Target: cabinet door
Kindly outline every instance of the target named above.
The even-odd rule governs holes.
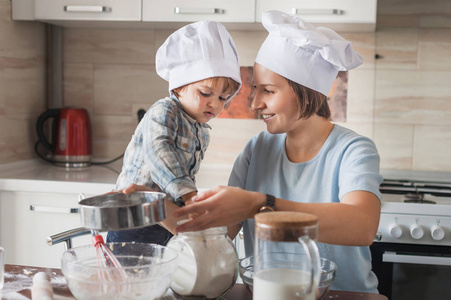
[[[141,21],[141,0],[35,0],[35,16],[36,20],[95,20],[122,21]]]
[[[277,1],[271,0],[257,0],[256,17],[257,22],[261,22],[262,13],[269,10],[278,10],[290,14],[299,16],[308,22],[317,23],[368,23],[375,24],[376,18],[377,0],[317,0],[313,1],[309,0],[281,0]]]
[[[68,230],[76,228],[81,226],[80,215],[74,211],[69,211],[72,208],[78,209],[78,196],[73,194],[17,192],[3,191],[0,194],[0,244],[6,249],[6,262],[9,264],[16,264],[45,267],[61,268],[61,256],[65,250],[64,243],[62,243],[51,246],[47,245],[47,237]],[[91,235],[76,237],[72,239],[72,247],[91,244]],[[35,210],[29,209],[32,204]]]
[[[221,22],[255,22],[255,0],[230,0],[226,1],[220,0],[193,0],[189,1],[183,0],[143,0],[143,21],[160,22],[193,22],[203,20],[209,20]]]

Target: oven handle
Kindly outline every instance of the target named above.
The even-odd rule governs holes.
[[[383,254],[382,260],[383,262],[402,263],[424,264],[429,265],[434,265],[451,266],[451,257],[440,257],[426,256],[406,255],[396,254],[396,252],[390,252],[388,251]]]

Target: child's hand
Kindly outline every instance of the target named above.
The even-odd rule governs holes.
[[[185,204],[185,205],[189,205],[189,204],[193,203],[191,199],[193,199],[191,198],[197,195],[197,191],[193,191],[193,192],[188,193],[180,197],[184,200]]]
[[[197,191],[193,191],[193,192],[188,193],[180,197],[184,200],[185,204],[185,206],[187,206],[193,203],[192,198],[193,197],[197,195]],[[190,220],[194,219],[197,215],[198,214],[189,214],[189,216],[188,216]]]
[[[134,192],[141,191],[154,191],[148,187],[147,187],[143,185],[130,184],[130,185],[123,189],[116,192],[120,192],[126,194],[130,194]]]

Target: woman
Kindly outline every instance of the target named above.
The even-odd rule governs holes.
[[[379,156],[373,141],[329,121],[330,113],[327,101],[327,95],[339,71],[355,68],[362,63],[361,57],[352,49],[351,44],[333,31],[326,28],[316,28],[302,20],[277,11],[263,13],[262,23],[270,33],[258,53],[254,67],[255,96],[251,108],[259,112],[267,126],[267,132],[260,133],[251,139],[235,162],[229,181],[229,187],[220,186],[192,198],[194,203],[175,211],[174,216],[180,218],[193,214],[197,217],[175,228],[177,232],[196,230],[225,225],[229,226],[229,236],[234,237],[243,226],[246,255],[253,254],[254,233],[254,215],[262,210],[295,211],[310,213],[319,216],[319,246],[321,256],[336,262],[338,266],[337,275],[332,289],[377,293],[377,279],[371,268],[371,257],[369,249],[377,230],[380,213],[380,196],[379,188],[382,178],[379,174]]]

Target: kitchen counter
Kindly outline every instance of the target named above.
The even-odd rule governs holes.
[[[34,160],[29,160],[0,165],[0,191],[7,191],[36,192],[47,192],[56,191],[59,193],[79,193],[82,191],[88,194],[100,194],[110,191],[115,187],[115,183],[121,168],[122,162],[117,162],[103,166],[92,166],[84,168],[78,168],[68,169],[51,164],[41,160],[36,159]]]
[[[122,167],[122,159],[107,165],[93,165],[88,167],[67,169],[63,167],[59,167],[39,159],[23,161],[0,165],[0,191],[42,192],[57,191],[60,193],[71,193],[102,194],[115,188],[115,184]],[[232,166],[222,165],[205,164],[201,168],[199,172],[196,176],[196,184],[199,189],[204,189],[214,187],[218,185],[226,185]]]
[[[70,292],[68,288],[64,277],[62,274],[60,269],[54,269],[15,265],[5,265],[5,284],[3,290],[0,290],[1,299],[31,299],[31,293],[32,279],[35,274],[39,272],[46,272],[49,276],[54,292],[55,300],[70,299],[75,299]],[[336,291],[330,291],[326,298],[327,299],[342,300],[388,300],[385,296],[374,294]],[[236,284],[233,288],[224,298],[224,300],[252,300],[252,296],[243,284]],[[168,291],[167,295],[162,298],[165,300],[174,300],[178,298]]]

